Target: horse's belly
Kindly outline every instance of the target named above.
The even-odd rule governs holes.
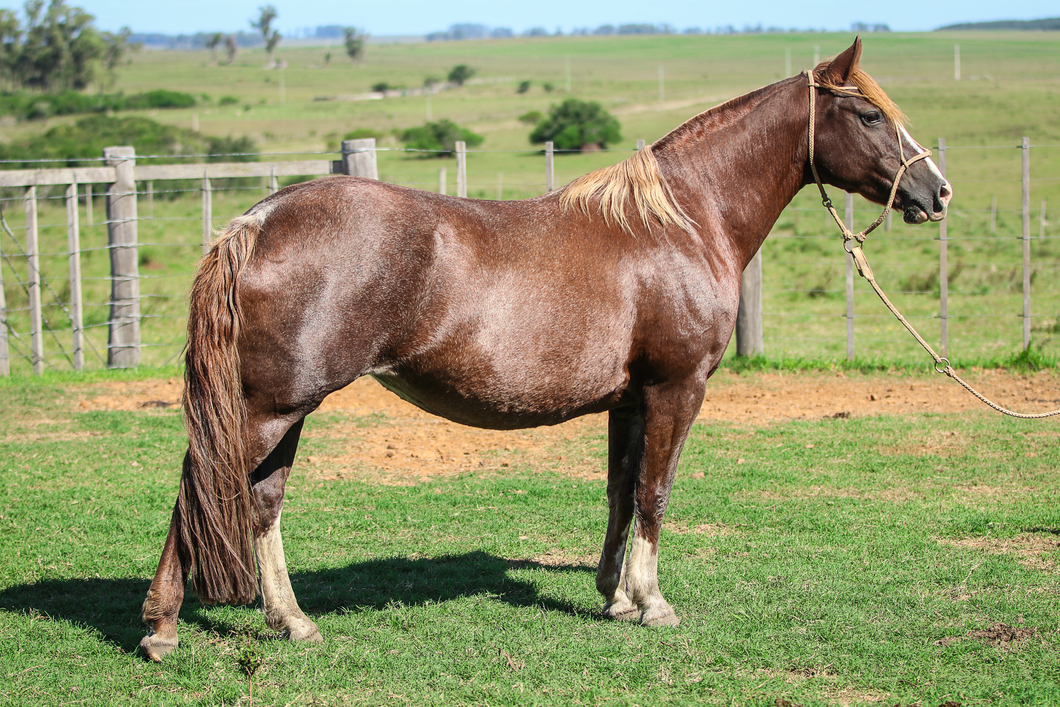
[[[372,373],[373,378],[405,400],[429,412],[462,424],[489,429],[515,429],[557,424],[575,417],[608,409],[621,400],[627,381],[624,371],[612,370],[580,371],[578,375],[529,367],[519,375],[499,376],[480,370],[484,375],[453,375],[459,371],[431,372],[417,372],[402,370]]]

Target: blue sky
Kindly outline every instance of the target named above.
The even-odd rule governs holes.
[[[534,0],[519,3],[478,0],[418,0],[403,2],[355,2],[344,0],[183,0],[173,3],[154,0],[66,0],[70,4],[84,8],[96,17],[98,28],[115,31],[126,25],[137,32],[192,33],[199,31],[221,31],[250,30],[249,20],[257,16],[260,5],[273,4],[278,10],[277,28],[289,35],[299,28],[333,24],[357,26],[376,36],[418,34],[442,30],[455,23],[469,22],[510,28],[518,32],[540,25],[550,31],[624,23],[668,23],[678,29],[696,26],[706,29],[730,24],[740,29],[747,25],[848,30],[852,22],[887,23],[894,31],[926,31],[949,23],[1005,19],[1034,19],[1060,15],[1056,0],[1031,0],[1006,3],[982,0],[959,2],[925,2],[921,0],[896,0],[868,3],[854,0],[795,3],[785,0],[745,0],[733,2],[691,2],[674,0],[589,2],[574,0]],[[0,0],[0,8],[21,9],[22,1]]]

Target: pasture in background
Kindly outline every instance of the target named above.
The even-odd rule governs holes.
[[[365,67],[323,61],[324,48],[282,48],[285,70],[265,70],[262,52],[243,52],[233,66],[210,66],[208,53],[141,51],[121,74],[117,89],[132,93],[162,86],[211,97],[198,108],[144,112],[155,119],[214,134],[255,138],[267,160],[336,159],[340,136],[359,128],[379,132],[379,176],[385,181],[438,191],[440,169],[446,169],[449,193],[455,193],[456,162],[401,151],[392,132],[446,117],[487,137],[468,157],[468,195],[479,198],[525,198],[545,191],[544,159],[526,140],[530,130],[517,117],[534,109],[543,112],[568,94],[601,102],[622,121],[624,143],[609,151],[556,156],[556,185],[629,156],[638,139],[653,141],[694,114],[724,100],[810,66],[815,50],[824,58],[850,43],[846,34],[549,38],[372,46]],[[955,360],[972,363],[1003,359],[1024,347],[1020,137],[1031,138],[1031,326],[1034,349],[1053,357],[1060,352],[1060,299],[1055,222],[1048,208],[1060,214],[1060,97],[1055,88],[1060,65],[1060,39],[1049,33],[868,35],[863,63],[911,118],[910,132],[924,145],[935,148],[939,137],[946,138],[947,175],[956,187],[948,227],[949,350]],[[766,358],[841,360],[847,355],[845,269],[840,236],[810,188],[787,208],[764,247],[764,333]],[[146,184],[140,183],[139,235],[145,364],[176,362],[183,340],[185,296],[200,251],[202,195],[198,185],[155,186],[149,208]],[[906,227],[898,217],[870,237],[867,250],[881,284],[933,344],[939,343],[939,226]],[[71,367],[66,239],[61,191],[42,191],[40,244],[48,367],[61,371]],[[110,278],[101,201],[90,218],[82,194],[81,215],[87,341],[85,366],[98,368],[105,360]],[[0,235],[14,372],[28,371],[28,280],[20,192],[7,191],[2,205],[17,238]],[[855,285],[854,339],[857,359],[905,364],[927,360],[859,278]],[[353,100],[377,83],[416,89],[461,62],[479,71],[467,86],[434,94],[401,96],[400,87],[381,100]],[[214,187],[211,223],[217,229],[268,193],[268,179],[227,189]],[[854,202],[856,226],[874,219],[878,208],[858,198]],[[962,81],[953,80],[953,43],[961,43]],[[21,123],[10,130],[13,139],[41,126]],[[518,83],[529,79],[531,90],[517,94]]]

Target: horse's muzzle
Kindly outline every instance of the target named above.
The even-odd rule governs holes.
[[[929,221],[936,222],[943,220],[946,216],[949,204],[953,193],[951,185],[948,181],[942,181],[932,199],[931,210],[930,214],[923,204],[916,199],[909,196],[903,211],[903,220],[910,224],[922,224]]]

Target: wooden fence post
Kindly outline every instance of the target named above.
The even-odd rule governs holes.
[[[447,171],[446,167],[441,167],[439,170],[439,193],[443,195],[447,194]]]
[[[764,354],[762,295],[762,257],[760,249],[744,270],[741,281],[740,295],[736,326],[736,352],[738,356],[755,356]],[[637,140],[637,151],[644,149],[645,140]]]
[[[1029,349],[1031,342],[1030,272],[1030,147],[1029,137],[1022,137],[1022,230],[1023,252],[1023,349]]]
[[[545,141],[545,159],[546,187],[546,193],[551,192],[554,187],[554,162],[553,141]]]
[[[343,169],[343,174],[378,180],[378,175],[375,138],[364,138],[366,139],[346,140],[342,141],[341,145]]]
[[[26,247],[28,271],[28,292],[30,311],[31,357],[33,374],[38,376],[43,373],[44,365],[42,309],[40,288],[41,282],[38,236],[37,209],[37,193],[36,186],[29,186],[25,194]]]
[[[87,226],[94,226],[93,208],[93,188],[91,184],[87,184],[86,187],[86,193],[85,197],[86,203],[86,208]]]
[[[206,170],[204,170],[202,181],[202,249],[204,256],[210,249],[213,235],[212,232],[212,189],[211,182],[207,174]]]
[[[852,254],[846,253],[846,324],[847,346],[847,361],[853,361],[855,356],[854,337],[854,267]],[[845,211],[844,220],[848,229],[853,230],[853,198],[851,193],[845,193]]]
[[[138,266],[137,203],[134,177],[135,163],[135,151],[133,147],[106,147],[103,152],[106,164],[116,169],[116,182],[108,186],[106,198],[112,286],[108,344],[108,367],[115,368],[136,367],[141,361],[140,310],[140,295]]]
[[[78,199],[78,184],[74,182],[67,187],[66,198],[69,262],[70,294],[70,313],[72,336],[73,362],[74,370],[79,371],[83,369],[84,359],[82,292],[80,253]]]
[[[762,257],[760,249],[744,270],[741,281],[739,306],[736,324],[736,352],[738,356],[755,356],[764,354],[762,318]]]
[[[462,140],[455,143],[457,163],[457,197],[467,198],[467,183],[466,160],[466,143]]]
[[[3,261],[0,257],[0,376],[6,376],[10,375],[10,359],[8,343],[6,299],[3,282]],[[3,254],[2,242],[0,242],[0,254]]]
[[[939,277],[940,291],[940,342],[941,356],[948,357],[948,236],[947,219],[943,219],[939,224],[939,261],[940,273]],[[946,154],[945,139],[939,137],[938,142],[939,169],[944,179],[946,174]]]
[[[6,376],[10,375],[10,360],[8,340],[7,323],[6,298],[3,282],[3,259],[0,257],[0,376]],[[2,241],[0,241],[0,255],[3,252]]]

